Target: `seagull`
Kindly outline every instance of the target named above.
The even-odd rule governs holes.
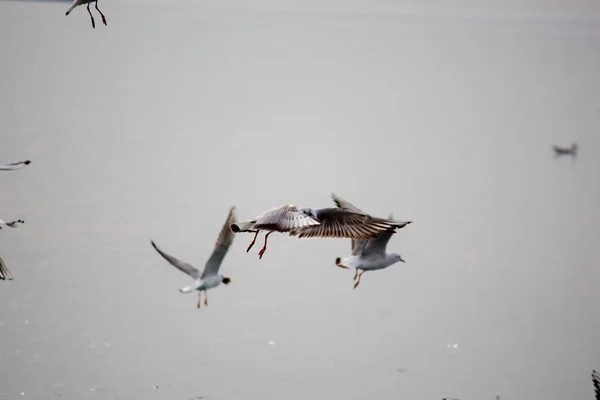
[[[259,251],[259,259],[261,259],[267,247],[267,240],[269,235],[274,232],[288,233],[289,236],[296,236],[300,238],[312,238],[319,237],[364,239],[376,237],[383,231],[404,227],[413,221],[394,221],[373,217],[360,211],[356,211],[342,208],[323,208],[319,209],[303,208],[288,204],[271,208],[262,214],[250,220],[236,224],[231,224],[231,229],[234,233],[247,232],[255,233],[254,239],[248,247],[247,252],[252,248],[261,230],[267,231],[263,248]],[[332,198],[335,202],[339,197],[332,193]]]
[[[355,282],[354,289],[359,285],[362,274],[366,271],[380,270],[388,267],[400,261],[404,263],[405,261],[400,254],[392,253],[386,253],[387,244],[392,236],[397,231],[393,228],[384,231],[377,237],[370,239],[352,239],[351,244],[351,256],[343,258],[337,257],[335,261],[336,266],[346,269],[353,268],[356,270],[354,277]],[[350,203],[338,197],[335,201],[339,208],[359,212],[361,210]],[[393,220],[393,215],[389,214],[388,220]]]
[[[556,156],[569,155],[576,157],[577,155],[577,151],[578,147],[577,143],[572,143],[571,147],[569,148],[565,148],[554,145],[552,147]]]
[[[95,22],[92,14],[90,9],[90,5],[92,2],[95,3],[95,7],[96,9],[100,14],[103,22],[106,27],[107,24],[106,19],[102,12],[99,9],[97,4],[98,0],[75,0],[67,11],[65,15],[67,15],[68,16],[71,11],[78,6],[85,4],[87,4],[87,10],[91,18],[92,26],[94,29],[95,27]]]
[[[20,219],[14,221],[8,222],[6,222],[1,219],[0,220],[0,225],[4,225],[13,228],[17,228],[18,226],[18,224],[24,224],[25,222],[24,220]],[[2,229],[2,226],[0,226],[0,229]]]
[[[0,280],[12,280],[14,279],[11,274],[1,257],[0,258]]]
[[[4,165],[0,165],[0,171],[12,171],[16,170],[21,169],[30,164],[32,162],[29,160],[24,160],[26,161],[22,161],[8,164]]]
[[[220,266],[232,243],[234,236],[230,229],[230,225],[235,222],[235,207],[231,207],[226,221],[217,239],[215,247],[212,254],[206,263],[203,273],[191,265],[168,254],[159,249],[152,239],[151,244],[159,254],[173,266],[195,279],[195,283],[189,286],[180,288],[180,293],[190,293],[198,290],[198,299],[197,308],[201,307],[201,292],[204,291],[205,295],[205,305],[208,305],[206,290],[217,287],[222,283],[227,285],[231,282],[231,278],[218,274]]]

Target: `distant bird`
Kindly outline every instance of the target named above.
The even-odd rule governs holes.
[[[12,171],[24,168],[25,167],[31,163],[31,161],[29,160],[24,160],[26,161],[22,161],[4,165],[0,165],[0,171]]]
[[[569,148],[560,147],[555,145],[552,146],[555,156],[570,155],[576,157],[577,155],[577,151],[578,147],[577,143],[572,143],[571,147]]]
[[[97,4],[98,0],[75,0],[67,11],[65,15],[69,15],[72,10],[78,6],[85,4],[87,4],[87,10],[91,18],[92,26],[94,29],[95,27],[95,21],[90,9],[90,5],[91,3],[95,3],[95,7],[96,9],[100,14],[103,22],[106,27],[107,24],[106,19],[102,12],[99,9]]]
[[[365,239],[375,237],[384,231],[402,228],[412,221],[396,221],[373,217],[364,213],[340,208],[324,208],[318,209],[297,207],[289,204],[271,208],[262,214],[250,220],[236,224],[231,224],[231,230],[236,233],[245,232],[255,233],[254,239],[248,247],[247,252],[252,248],[260,231],[267,231],[263,248],[258,252],[261,259],[266,250],[268,236],[274,232],[288,233],[289,236],[296,236],[300,238],[316,238],[316,237]],[[332,193],[332,197],[335,201],[339,197]]]
[[[595,370],[593,370],[592,373],[592,380],[594,385],[595,391],[595,396],[596,400],[600,400],[600,374]]]
[[[11,274],[1,257],[0,258],[0,280],[12,280],[14,279]]]
[[[152,245],[159,254],[173,266],[195,279],[195,284],[180,288],[180,293],[190,293],[198,290],[198,300],[197,307],[200,308],[201,304],[201,292],[204,291],[205,295],[205,305],[208,306],[207,295],[207,290],[217,287],[222,283],[228,285],[232,280],[228,277],[218,274],[221,264],[231,245],[234,238],[234,235],[229,226],[235,222],[235,207],[231,207],[226,221],[221,230],[216,242],[213,252],[208,260],[202,273],[197,269],[191,265],[168,254],[159,249],[155,243],[151,241]]]
[[[0,228],[1,230],[2,228],[1,224],[12,228],[17,228],[18,226],[18,224],[24,224],[25,222],[24,220],[20,219],[14,221],[8,222],[6,222],[0,219]]]
[[[354,289],[359,285],[360,279],[364,272],[378,270],[386,268],[400,261],[404,263],[405,261],[400,254],[393,253],[393,254],[386,253],[387,244],[394,233],[396,233],[395,229],[390,229],[381,233],[378,237],[370,239],[352,239],[351,244],[351,256],[343,258],[337,257],[335,262],[338,267],[346,269],[354,268],[356,271],[354,277],[355,282]],[[336,202],[339,208],[360,212],[362,211],[345,200],[338,198]],[[394,219],[391,213],[388,218],[390,220]]]

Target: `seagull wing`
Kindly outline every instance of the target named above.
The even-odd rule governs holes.
[[[396,229],[391,229],[385,231],[379,235],[379,237],[371,239],[367,241],[362,249],[361,253],[364,255],[375,254],[386,255],[386,248],[387,244],[392,236],[396,233]],[[390,213],[388,217],[389,220],[393,220],[393,213]]]
[[[333,193],[331,195],[332,199],[338,208],[346,210],[355,212],[362,213],[362,210],[345,200]],[[353,256],[357,256],[361,254],[366,241],[365,239],[351,239],[351,253]]]
[[[0,165],[0,171],[12,171],[17,170],[23,168],[31,163],[31,161],[29,160],[24,160],[26,161],[22,161],[8,164],[4,165]]]
[[[321,224],[297,229],[290,231],[290,236],[298,236],[298,238],[310,238],[319,237],[342,238],[367,239],[379,236],[383,231],[399,227],[395,222],[373,217],[366,214],[349,211],[339,208],[325,208],[316,210],[316,215]]]
[[[212,254],[206,264],[200,279],[204,279],[208,276],[217,275],[221,264],[233,241],[235,235],[231,230],[230,226],[235,223],[235,207],[231,207],[226,221],[222,228],[218,237]]]
[[[13,280],[13,278],[5,263],[4,262],[0,256],[0,279],[3,280]]]
[[[351,239],[351,254],[354,256],[359,256],[362,252],[365,245],[368,239]]]
[[[392,229],[382,232],[378,237],[367,240],[362,250],[362,255],[371,255],[375,254],[384,255],[386,254],[386,248],[387,244],[392,236],[396,233],[396,229]]]
[[[363,213],[363,211],[349,202],[336,195],[333,192],[331,195],[332,199],[338,208],[359,213]]]
[[[196,280],[200,278],[200,271],[191,265],[176,258],[166,253],[159,249],[157,245],[152,241],[151,242],[152,245],[159,254],[172,265],[181,271],[190,276]]]

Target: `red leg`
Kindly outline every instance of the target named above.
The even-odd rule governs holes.
[[[93,28],[95,28],[95,22],[92,14],[90,8],[90,3],[88,3],[87,6],[87,10],[91,18],[91,20]]]
[[[267,240],[268,236],[274,231],[269,231],[265,236],[265,240],[264,247],[260,250],[259,255],[259,259],[263,259],[262,258],[263,255],[266,250],[267,246]]]
[[[255,236],[254,236],[253,240],[247,249],[247,252],[252,248],[256,241],[257,237],[259,233],[259,230],[255,230],[257,231],[253,231],[255,232]]]
[[[99,9],[97,4],[97,0],[95,2],[95,7],[96,9],[100,14],[102,18],[102,20],[105,26],[107,25],[106,19],[102,12]],[[89,3],[88,4],[89,6]]]

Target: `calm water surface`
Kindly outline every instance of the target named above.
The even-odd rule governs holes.
[[[192,4],[104,2],[100,5],[110,24],[92,29],[84,7],[65,17],[67,3],[0,2],[0,163],[31,159],[28,169],[0,175],[0,219],[25,218],[24,227],[0,232],[0,253],[16,279],[0,283],[0,398],[65,399],[340,399],[494,399],[497,391],[503,400],[592,399],[591,368],[600,369],[599,270],[600,139],[600,24],[542,20],[534,21],[360,16],[207,9]],[[388,250],[401,253],[407,263],[364,275],[360,287],[352,290],[352,273],[335,267],[334,258],[350,253],[350,240],[293,240],[274,234],[264,258],[244,251],[252,237],[238,235],[222,267],[233,283],[209,292],[209,307],[196,310],[196,296],[177,292],[190,280],[161,259],[150,246],[151,237],[167,252],[203,267],[230,206],[236,205],[239,219],[249,218],[279,203],[328,207],[332,191],[373,214],[415,220],[390,241]],[[574,140],[581,146],[578,160],[552,158],[550,144],[568,145]]]

